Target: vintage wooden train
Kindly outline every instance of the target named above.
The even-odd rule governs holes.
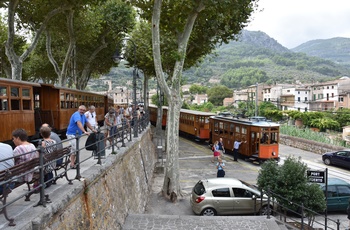
[[[240,155],[247,159],[260,162],[261,161],[269,159],[279,159],[279,124],[274,122],[269,121],[263,117],[240,118],[232,116],[230,113],[223,113],[216,115],[212,113],[188,110],[181,109],[180,116],[180,132],[194,137],[197,139],[213,143],[221,137],[223,140],[224,146],[226,151],[231,152],[233,151],[234,140],[243,141],[239,150]],[[157,107],[150,105],[150,119],[152,124],[155,124],[157,120]],[[166,126],[167,107],[163,107],[163,112],[162,125]]]
[[[42,123],[48,123],[55,131],[64,135],[68,125],[71,116],[77,109],[82,104],[86,106],[94,105],[96,109],[97,118],[99,122],[102,122],[109,107],[113,105],[113,100],[105,95],[98,94],[85,91],[59,87],[49,84],[27,82],[0,78],[0,139],[1,142],[10,142],[12,135],[12,131],[18,128],[24,128],[28,133],[29,137],[35,136],[40,128]]]

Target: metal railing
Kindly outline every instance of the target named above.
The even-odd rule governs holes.
[[[64,164],[67,165],[63,168],[59,169],[57,174],[47,181],[44,181],[44,168],[53,162],[45,162],[45,156],[44,149],[39,141],[39,146],[36,150],[39,154],[39,164],[34,168],[18,176],[11,177],[11,168],[7,168],[8,175],[8,179],[0,182],[0,186],[3,190],[7,189],[8,193],[8,197],[3,195],[7,193],[0,194],[0,215],[6,213],[6,208],[10,206],[25,196],[29,200],[30,196],[36,193],[40,193],[39,200],[36,206],[41,205],[45,208],[47,203],[51,202],[45,189],[50,182],[54,182],[59,179],[65,176],[69,184],[73,184],[72,181],[82,179],[81,168],[82,166],[87,165],[86,162],[92,159],[96,159],[98,164],[102,165],[102,160],[105,156],[106,149],[112,149],[111,154],[117,154],[117,150],[122,147],[126,147],[125,142],[131,142],[134,129],[141,133],[149,126],[149,113],[144,113],[138,120],[137,122],[132,122],[136,125],[131,127],[131,122],[125,118],[121,123],[116,126],[111,127],[114,131],[111,137],[105,137],[105,128],[99,128],[95,136],[103,136],[103,138],[97,140],[90,145],[97,145],[96,150],[92,151],[92,155],[82,157],[81,151],[91,146],[86,144],[82,138],[88,134],[80,135],[76,135],[76,138],[68,139],[62,141],[64,148],[69,146],[69,142],[75,139],[76,143],[76,151],[62,156],[61,159],[66,158]],[[15,184],[25,176],[34,173],[39,174],[38,184],[35,188],[21,189],[14,188],[15,194],[9,186]],[[74,169],[69,167],[70,161],[69,159],[72,154],[75,154],[76,158],[75,165],[77,166]],[[10,226],[14,226],[14,220],[6,217]],[[0,163],[1,163],[11,159],[15,160],[15,156],[1,160]],[[108,142],[109,140],[111,144],[107,147],[104,143]],[[27,183],[21,182],[19,187],[21,187]],[[21,154],[25,155],[33,152]],[[36,200],[39,197],[35,197]]]

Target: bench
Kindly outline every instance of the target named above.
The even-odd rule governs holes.
[[[57,161],[56,162],[56,166],[54,170],[55,175],[53,179],[52,184],[56,184],[56,181],[61,178],[65,177],[69,183],[70,184],[72,184],[72,180],[68,178],[67,172],[67,168],[70,162],[69,157],[71,147],[69,146],[68,146],[61,149],[60,149],[48,154],[45,154],[44,157],[45,163],[53,161]],[[59,164],[57,163],[61,158],[62,160],[63,161]],[[63,172],[57,172],[61,169],[65,169],[64,170]]]
[[[2,200],[3,207],[1,211],[9,222],[9,226],[15,226],[14,219],[9,218],[7,212],[6,207],[7,209],[6,202],[7,198],[12,189],[10,189],[10,184],[14,184],[14,189],[24,184],[27,184],[28,190],[29,191],[25,196],[25,201],[30,201],[30,197],[35,191],[36,190],[31,190],[30,185],[34,183],[34,182],[38,180],[37,173],[33,174],[33,178],[31,181],[13,182],[10,180],[13,178],[20,178],[29,171],[33,171],[34,173],[35,168],[39,166],[39,158],[34,158],[34,159],[15,165],[12,167],[5,170],[0,171],[0,181],[6,181],[10,182],[3,185],[3,193],[4,194],[0,195],[0,200]]]
[[[3,194],[0,196],[3,206],[0,211],[0,215],[2,213],[9,222],[9,226],[15,226],[14,219],[8,217],[6,203],[8,195],[10,194],[12,190],[24,184],[27,184],[28,191],[25,196],[25,201],[30,201],[30,196],[40,190],[37,189],[31,189],[31,184],[34,184],[34,182],[39,181],[40,183],[40,174],[38,169],[36,168],[40,166],[40,158],[36,158],[16,165],[0,172],[0,181],[8,181],[8,183],[3,184]],[[52,181],[54,185],[59,178],[66,177],[67,181],[72,185],[72,180],[68,178],[67,171],[67,167],[69,163],[70,146],[69,146],[44,155],[44,164],[52,161],[56,161],[62,159],[62,164],[57,164],[54,170],[55,175]],[[30,171],[34,172],[32,181],[12,182],[11,179],[19,178]],[[44,194],[46,201],[49,201],[48,196]],[[11,190],[10,184],[13,184],[14,182],[14,186]],[[65,170],[62,172],[57,172],[61,169]]]

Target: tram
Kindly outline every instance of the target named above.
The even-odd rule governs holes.
[[[36,136],[42,124],[47,123],[52,127],[55,132],[64,135],[69,123],[70,116],[83,104],[87,107],[91,105],[95,105],[98,122],[103,122],[104,116],[107,112],[109,107],[113,106],[113,99],[109,98],[105,95],[98,94],[84,91],[54,86],[50,84],[36,83],[0,78],[0,125],[1,129],[0,136],[0,142],[11,143],[12,135],[12,131],[18,128],[22,128],[26,130],[30,138]]]
[[[260,163],[265,160],[272,159],[279,160],[279,124],[274,122],[269,121],[264,117],[251,117],[246,119],[234,117],[231,115],[224,114],[210,117],[210,122],[211,142],[214,142],[220,138],[222,138],[226,150],[233,151],[234,141],[242,141],[239,150],[240,155],[247,159],[254,161],[258,161]]]
[[[205,141],[210,139],[210,135],[209,118],[216,114],[214,113],[204,112],[185,109],[181,109],[180,111],[179,126],[179,130],[180,134],[193,138],[200,141]],[[150,121],[154,126],[157,121],[157,106],[153,105],[149,105],[150,115]],[[168,107],[162,106],[163,110],[162,125],[163,129],[166,125],[166,121],[167,117]]]

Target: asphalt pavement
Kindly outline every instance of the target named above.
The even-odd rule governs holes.
[[[212,156],[212,152],[207,145],[181,138],[180,139],[180,154],[179,158],[180,162],[180,181],[182,189],[182,197],[178,197],[178,202],[172,203],[162,197],[161,190],[163,185],[164,173],[160,171],[154,174],[153,183],[153,190],[149,199],[149,203],[144,214],[129,214],[123,227],[124,230],[135,229],[133,230],[142,229],[233,229],[237,230],[250,229],[290,229],[283,225],[274,217],[267,219],[266,216],[226,216],[204,217],[195,215],[192,211],[190,204],[190,194],[193,187],[200,179],[211,178],[216,177],[216,164],[211,162]],[[256,184],[257,177],[261,166],[239,158],[238,162],[234,162],[231,154],[224,154],[223,160],[226,165],[225,169],[226,173],[225,177],[232,177],[237,178],[252,184]],[[308,162],[322,163],[319,155],[280,144],[280,157],[284,159],[289,156],[305,158]],[[335,221],[339,220],[341,224],[340,229],[346,229],[348,225],[348,221],[345,213],[333,213],[328,217]],[[328,221],[328,229],[337,229],[336,223]],[[322,216],[316,218],[320,223],[324,223],[324,217]],[[323,225],[319,225],[317,229],[324,229]]]

